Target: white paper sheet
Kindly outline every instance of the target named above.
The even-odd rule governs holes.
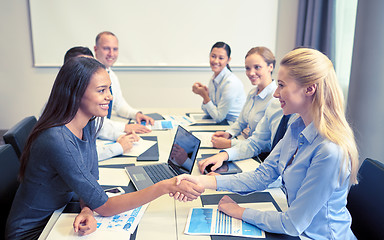
[[[121,186],[128,186],[128,185],[130,181],[129,177],[126,172],[124,168],[107,168],[99,167],[99,179],[98,181],[100,185],[104,185]]]
[[[155,141],[145,140],[141,138],[140,139],[138,142],[134,142],[133,147],[129,150],[128,151],[123,153],[124,156],[129,156],[136,157],[140,155],[151,147],[157,142]],[[97,139],[96,142],[97,145],[107,145],[115,142],[112,141]]]
[[[174,121],[168,120],[156,120],[153,126],[151,125],[146,125],[146,127],[152,130],[167,130],[175,128],[177,125]]]
[[[97,229],[100,231],[107,231],[111,232],[112,231],[127,232],[131,234],[134,232],[144,213],[146,209],[149,204],[145,204],[145,205],[139,207],[110,217],[103,217],[99,215],[95,215],[95,218],[97,222]]]
[[[164,118],[173,122],[176,126],[179,125],[184,126],[188,126],[194,123],[193,119],[185,115],[164,115]]]
[[[94,215],[97,222],[97,230],[89,235],[83,236],[79,236],[78,233],[74,233],[73,224],[75,217],[79,214],[73,213],[62,213],[49,233],[47,240],[55,240],[60,239],[64,240],[81,239],[122,239],[130,239],[130,235],[134,232],[144,213],[148,205],[148,204],[142,206],[132,210],[110,217],[102,217],[98,215]]]
[[[108,233],[102,232],[97,232],[97,231],[89,235],[85,236],[79,236],[77,232],[76,234],[74,231],[73,224],[75,217],[79,214],[73,213],[70,213],[66,214],[61,214],[60,216],[51,230],[46,240],[55,240],[60,239],[64,240],[81,239],[103,239],[104,236],[106,240],[109,236]],[[130,234],[128,233],[127,235],[129,240],[129,238]]]
[[[216,124],[216,121],[213,119],[212,118],[208,119],[204,118],[207,116],[205,113],[190,113],[190,118],[196,123],[201,123],[199,124],[208,123]]]
[[[204,147],[213,148],[213,145],[211,141],[212,137],[212,134],[213,136],[214,132],[193,132],[192,130],[192,134],[201,140],[201,142],[200,147]]]
[[[141,138],[138,142],[134,142],[133,147],[128,151],[124,153],[123,154],[123,155],[128,156],[136,156],[136,157],[140,155],[151,147],[157,142],[155,141],[145,140]]]

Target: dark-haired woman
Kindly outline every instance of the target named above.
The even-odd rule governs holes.
[[[231,50],[228,44],[221,42],[217,42],[212,46],[209,57],[210,61],[210,66],[214,74],[209,83],[208,87],[199,82],[193,83],[192,91],[196,94],[200,95],[203,99],[202,110],[218,123],[223,122],[221,121],[226,120],[230,123],[233,123],[238,117],[245,102],[245,95],[243,85],[239,78],[232,73],[229,66]]]
[[[240,142],[235,138],[241,134],[246,138],[251,136],[259,122],[264,115],[266,109],[274,99],[273,94],[277,86],[271,77],[275,66],[275,58],[272,52],[268,48],[260,46],[261,47],[254,47],[248,51],[245,57],[245,66],[246,74],[250,81],[255,87],[251,89],[247,96],[246,101],[238,118],[226,131],[219,131],[214,133],[211,140],[214,148],[223,149],[233,147]]]
[[[21,183],[14,200],[6,226],[6,239],[37,239],[54,211],[66,205],[75,193],[79,196],[82,209],[80,214],[74,219],[74,230],[81,235],[89,234],[96,230],[96,222],[93,216],[93,211],[105,216],[110,216],[126,211],[144,204],[166,193],[173,192],[177,189],[174,179],[165,180],[143,190],[109,198],[98,183],[98,163],[95,140],[96,128],[94,120],[107,115],[108,111],[108,103],[113,99],[110,90],[111,81],[104,65],[91,58],[78,57],[69,59],[62,67],[56,78],[47,104],[41,116],[28,139],[21,158],[20,177]],[[203,189],[197,186],[192,186],[195,190],[187,192],[189,199],[195,199]]]

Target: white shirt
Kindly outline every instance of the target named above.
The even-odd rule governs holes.
[[[209,95],[211,101],[205,104],[202,104],[202,109],[205,113],[209,115],[218,123],[219,123],[226,119],[227,121],[232,122],[236,121],[243,107],[245,100],[245,95],[243,85],[239,78],[237,78],[226,66],[216,78],[212,78],[208,85]]]
[[[119,81],[116,75],[112,70],[113,69],[109,68],[107,70],[110,76],[111,82],[111,86],[113,98],[112,105],[112,110],[115,111],[118,116],[125,118],[131,119],[135,119],[136,114],[138,111],[130,106],[126,101],[122,93]]]
[[[249,93],[247,99],[241,112],[237,120],[230,127],[226,132],[230,133],[234,137],[240,135],[243,130],[249,127],[249,136],[251,136],[255,129],[258,124],[264,115],[267,108],[270,104],[273,99],[274,99],[273,94],[278,86],[276,84],[273,80],[269,85],[264,88],[258,95],[258,87],[252,89]],[[231,139],[231,146],[235,146],[240,140],[235,139]]]
[[[138,111],[130,106],[123,97],[119,81],[115,73],[109,67],[107,70],[109,74],[111,81],[111,88],[113,97],[112,106],[112,110],[119,116],[124,118],[135,119],[136,115]],[[126,123],[121,121],[115,121],[104,117],[104,122],[102,127],[99,132],[97,137],[101,139],[116,141],[118,137],[124,133]],[[99,161],[107,159],[116,156],[120,155],[124,152],[122,146],[118,143],[114,143],[107,145],[101,146],[97,145],[98,159]]]
[[[107,145],[101,144],[101,145],[96,143],[98,159],[98,161],[102,161],[113,157],[121,155],[124,152],[122,146],[118,143],[112,143]]]
[[[273,98],[270,103],[266,110],[264,115],[256,127],[256,128],[252,135],[248,139],[241,141],[233,147],[223,150],[223,151],[227,152],[229,157],[228,160],[236,160],[247,159],[258,155],[262,152],[270,152],[272,143],[281,119],[283,115],[283,112],[278,99]],[[291,116],[290,120],[293,118]]]
[[[115,141],[119,138],[118,137],[124,134],[125,123],[124,122],[116,121],[111,120],[104,117],[103,124],[102,128],[99,131],[97,137],[99,139],[114,141]],[[117,142],[106,145],[104,144],[100,144],[96,141],[97,152],[99,161],[105,160],[123,154],[123,150],[122,146],[118,143]],[[99,122],[95,121],[96,125]]]

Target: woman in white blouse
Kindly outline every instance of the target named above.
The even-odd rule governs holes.
[[[231,125],[229,129],[224,132],[220,131],[213,134],[212,139],[213,146],[220,149],[227,148],[235,145],[239,141],[233,137],[235,137],[243,133],[244,137],[246,138],[252,134],[260,120],[264,115],[266,109],[273,98],[273,94],[277,86],[271,77],[275,66],[275,58],[272,52],[267,47],[254,47],[248,51],[245,57],[245,64],[246,74],[252,85],[257,86],[251,90],[247,97],[246,101],[238,119]]]
[[[203,98],[202,110],[219,124],[226,119],[230,123],[235,122],[239,115],[245,101],[245,95],[242,82],[231,71],[229,66],[231,50],[228,44],[221,42],[217,42],[212,46],[210,53],[210,65],[213,72],[214,73],[208,85],[208,87],[199,82],[193,83],[192,91]]]

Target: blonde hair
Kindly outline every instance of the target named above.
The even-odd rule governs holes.
[[[266,47],[260,46],[259,47],[255,47],[249,50],[246,55],[245,58],[246,58],[251,55],[256,54],[260,55],[264,60],[267,64],[268,65],[272,64],[274,69],[275,67],[275,61],[276,63],[275,57],[271,50]]]
[[[349,168],[349,163],[351,164],[350,185],[357,184],[357,174],[359,165],[358,152],[354,134],[346,119],[344,109],[344,101],[343,94],[337,80],[336,74],[332,63],[327,56],[317,50],[305,48],[298,48],[288,53],[281,61],[281,66],[287,67],[290,76],[295,79],[300,86],[304,87],[316,84],[317,88],[312,101],[311,113],[313,118],[313,121],[320,134],[334,143],[340,146],[344,153],[344,161],[341,163],[345,170]]]

